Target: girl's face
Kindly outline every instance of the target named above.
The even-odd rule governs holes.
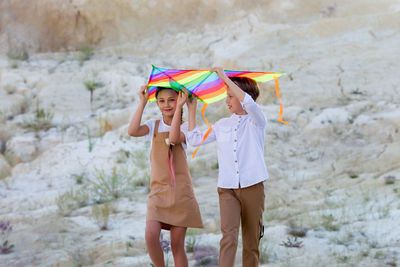
[[[176,107],[177,99],[178,95],[174,90],[168,89],[164,89],[158,93],[157,100],[157,104],[163,116],[172,117],[174,114]]]
[[[226,103],[230,113],[234,113],[238,115],[242,115],[246,113],[241,104],[239,100],[234,96],[228,93],[226,99]]]

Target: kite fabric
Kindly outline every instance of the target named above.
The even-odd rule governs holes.
[[[156,101],[155,93],[157,87],[162,87],[171,88],[179,92],[184,88],[188,91],[190,95],[194,95],[198,100],[204,103],[202,110],[202,117],[210,128],[209,129],[203,138],[203,143],[211,131],[211,125],[206,119],[204,115],[205,110],[208,104],[216,102],[223,99],[227,96],[227,86],[219,77],[216,72],[212,72],[208,69],[204,70],[191,70],[169,69],[157,67],[153,65],[147,86],[149,87],[149,101]],[[257,82],[266,82],[271,80],[275,80],[276,94],[280,102],[279,122],[286,124],[291,124],[288,122],[283,120],[283,106],[280,99],[278,77],[286,74],[285,73],[263,72],[239,71],[223,70],[228,77],[244,77],[249,78]],[[197,151],[198,147],[193,155],[194,156]]]

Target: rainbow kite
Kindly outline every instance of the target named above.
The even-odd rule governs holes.
[[[226,92],[227,86],[219,77],[216,73],[209,70],[189,70],[169,69],[157,67],[153,65],[147,86],[149,87],[149,101],[156,101],[155,95],[157,87],[165,87],[174,89],[178,92],[184,88],[188,90],[189,94],[194,95],[199,100],[204,103],[202,110],[203,118],[210,128],[204,136],[203,142],[211,131],[211,126],[207,120],[205,119],[204,112],[208,104],[224,99],[227,95]],[[280,99],[279,90],[278,77],[286,74],[284,73],[262,72],[238,71],[224,70],[225,74],[229,77],[246,77],[252,79],[257,82],[266,82],[271,80],[275,80],[276,90],[276,95],[280,102],[279,122],[286,124],[290,124],[291,123],[282,120],[283,112],[283,106]]]

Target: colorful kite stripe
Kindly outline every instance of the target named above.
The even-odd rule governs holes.
[[[171,87],[171,80],[186,88],[191,93],[196,96],[199,100],[208,104],[224,99],[226,96],[226,85],[218,76],[215,72],[211,72],[208,70],[183,70],[159,68],[154,65],[148,82],[149,92],[149,101],[155,101],[155,93],[156,87]],[[264,82],[275,79],[273,78],[284,75],[284,73],[260,72],[238,71],[225,71],[228,77],[245,77],[250,78],[258,82]]]

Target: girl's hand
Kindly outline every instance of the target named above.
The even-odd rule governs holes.
[[[140,88],[139,92],[138,95],[139,93],[140,102],[141,104],[146,105],[148,100],[149,92],[149,91],[146,85],[142,85]]]
[[[178,95],[177,104],[179,107],[183,107],[183,105],[187,102],[188,96],[188,92],[186,89],[182,89],[186,92],[184,94],[181,90]]]

